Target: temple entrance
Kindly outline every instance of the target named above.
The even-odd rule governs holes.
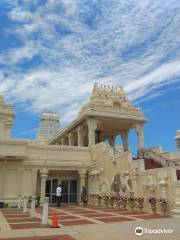
[[[77,180],[75,179],[62,179],[54,178],[52,179],[47,179],[46,182],[45,196],[48,197],[49,197],[50,204],[55,204],[56,202],[56,188],[58,184],[61,184],[62,188],[62,197],[61,202],[64,203],[70,204],[77,203]]]

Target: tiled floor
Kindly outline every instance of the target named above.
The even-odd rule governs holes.
[[[1,210],[1,211],[6,219],[6,220],[9,224],[12,230],[13,229],[25,229],[38,228],[40,227],[40,223],[41,219],[39,218],[30,218],[30,214],[23,213],[22,210],[6,209]]]
[[[141,213],[136,211],[127,211],[115,209],[95,208],[88,206],[84,207],[78,206],[67,206],[56,210],[57,214],[58,223],[63,226],[83,225],[86,224],[98,224],[114,222],[131,221],[139,220],[158,219],[163,218],[169,216],[164,216]],[[34,218],[30,218],[30,214],[22,213],[22,210],[12,209],[4,209],[1,211],[12,229],[26,229],[37,228],[41,227],[41,220],[40,218],[42,214],[42,209],[37,207],[36,211],[39,217]],[[52,220],[53,214],[53,208],[49,208],[49,220]]]

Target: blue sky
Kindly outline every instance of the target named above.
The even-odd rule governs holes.
[[[0,93],[5,97],[6,101],[13,103],[15,108],[16,114],[15,124],[13,130],[13,136],[20,138],[35,137],[38,126],[40,113],[44,111],[56,111],[60,113],[61,127],[65,126],[74,119],[80,108],[89,98],[94,82],[123,86],[133,104],[142,108],[150,121],[145,127],[145,143],[146,147],[160,145],[166,150],[175,151],[175,145],[174,138],[176,130],[180,128],[180,33],[180,2],[176,0],[136,0],[38,0],[0,0]],[[130,142],[134,151],[137,140],[133,131],[130,135]]]

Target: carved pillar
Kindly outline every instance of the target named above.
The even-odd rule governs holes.
[[[41,207],[42,206],[44,202],[45,194],[46,181],[48,174],[48,170],[46,169],[42,169],[40,170],[41,184],[41,188],[40,203]]]
[[[83,128],[81,125],[77,127],[78,142],[78,146],[83,146],[84,145],[84,141],[85,133]]]
[[[95,136],[96,138],[95,134],[95,131],[97,127],[97,120],[93,119],[94,118],[90,118],[87,120],[88,128],[88,146],[92,146],[95,145],[96,141],[95,143]]]
[[[69,146],[74,146],[75,145],[75,141],[74,132],[73,134],[72,132],[68,134],[69,140]]]
[[[130,131],[127,130],[125,130],[121,132],[121,136],[123,143],[123,151],[126,152],[129,150],[128,141],[128,132]]]
[[[79,189],[78,200],[79,204],[82,204],[81,199],[81,195],[82,187],[85,186],[85,182],[87,171],[85,170],[80,170],[79,173]]]
[[[144,148],[144,133],[143,124],[136,124],[136,125],[135,129],[136,127],[136,131],[138,138],[138,155],[141,156],[142,156]]]
[[[32,169],[32,180],[33,178],[32,183],[32,195],[35,195],[36,193],[37,179],[37,173],[38,169]]]
[[[35,218],[35,206],[36,196],[32,196],[31,201],[31,213],[30,214],[31,218]]]

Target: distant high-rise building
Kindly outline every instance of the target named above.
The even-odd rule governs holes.
[[[180,153],[180,130],[177,130],[176,133],[176,138],[175,136],[176,144],[176,148],[178,153]]]
[[[56,112],[46,112],[42,113],[40,121],[39,131],[38,135],[38,139],[43,140],[49,139],[50,138],[56,134],[56,133],[60,131],[59,114]]]

